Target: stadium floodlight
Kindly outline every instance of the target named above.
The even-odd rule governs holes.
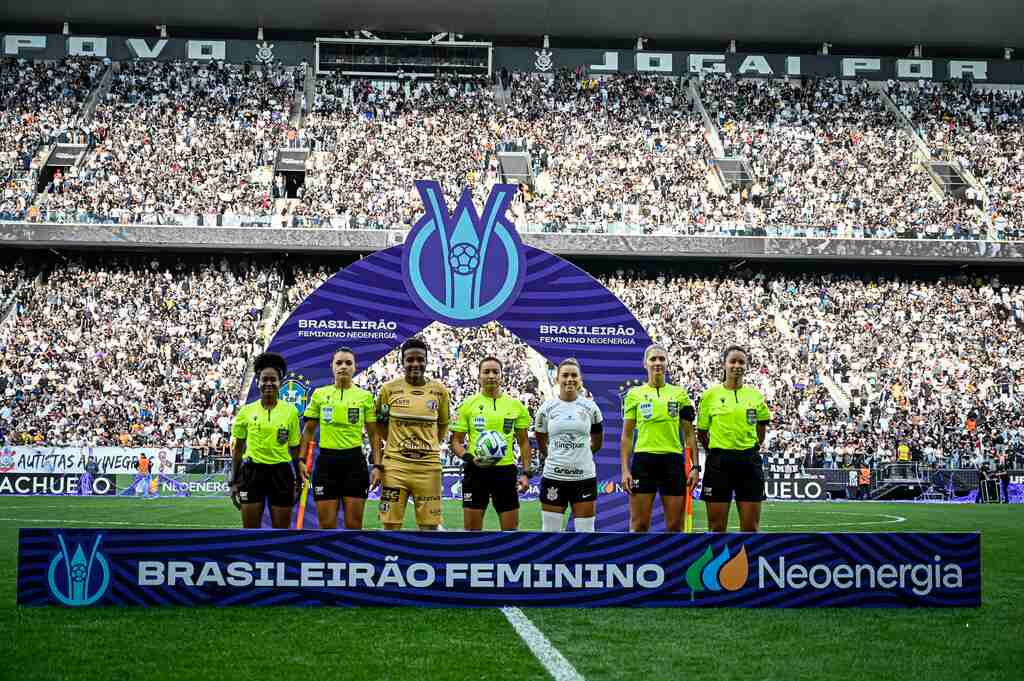
[[[449,35],[447,32],[444,32],[433,35],[429,40],[430,44],[435,44],[439,42]]]
[[[367,30],[363,29],[359,32],[364,38],[372,40],[379,40],[379,38],[373,33]]]
[[[544,34],[543,39],[543,49],[546,50],[550,49],[550,43],[549,36]]]
[[[641,36],[638,36],[635,49],[639,51],[644,49],[644,46],[647,40]]]
[[[1008,47],[1004,48],[1004,59],[1008,61],[1012,59],[1012,56],[1014,52],[1014,48],[1013,48]]]
[[[70,35],[69,23],[64,21],[62,29],[62,34],[65,35]]]
[[[165,39],[168,37],[167,32],[167,25],[156,25],[155,27],[159,32],[161,39]]]
[[[736,42],[734,39],[729,41],[728,52],[734,54],[735,54],[737,50]]]
[[[922,45],[918,44],[913,46],[912,51],[912,55],[911,53],[912,58],[921,59],[923,51]]]
[[[823,42],[821,48],[820,54],[825,56],[829,55],[829,50],[832,46],[832,44],[827,42]]]
[[[257,41],[264,41],[264,30],[262,26],[259,26],[257,32]]]

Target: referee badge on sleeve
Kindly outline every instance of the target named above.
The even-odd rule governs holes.
[[[356,408],[348,408],[348,422],[353,425],[359,423],[360,409]]]
[[[503,431],[505,434],[509,434],[513,432],[514,424],[514,419],[503,419]]]
[[[679,417],[679,402],[675,401],[670,401],[666,403],[669,417],[673,419]]]
[[[756,424],[757,420],[757,414],[756,409],[747,409],[746,412],[747,420],[748,424]]]
[[[287,428],[279,428],[277,431],[277,444],[285,444],[288,442],[289,432]]]

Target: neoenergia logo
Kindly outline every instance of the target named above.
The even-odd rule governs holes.
[[[494,185],[482,214],[477,214],[469,188],[465,189],[451,216],[440,184],[434,181],[417,181],[416,185],[426,208],[425,216],[415,224],[406,238],[402,261],[403,276],[408,293],[425,314],[451,325],[476,326],[496,318],[515,302],[525,280],[525,259],[518,234],[505,214],[517,190],[514,185]]]
[[[685,576],[686,582],[691,590],[691,600],[695,599],[696,593],[704,591],[712,591],[716,592],[725,591],[734,592],[744,587],[749,574],[748,558],[744,545],[733,557],[730,553],[727,545],[716,558],[710,545],[701,557],[688,568]]]
[[[93,604],[106,593],[110,579],[110,568],[105,556],[98,551],[103,534],[96,535],[87,559],[81,543],[77,545],[72,554],[68,549],[63,536],[58,534],[60,549],[51,560],[48,572],[48,581],[51,594],[62,604],[70,606],[84,606]]]

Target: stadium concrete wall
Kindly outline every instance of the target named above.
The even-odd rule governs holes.
[[[843,261],[961,262],[1018,265],[1024,257],[1024,242],[935,240],[693,236],[521,233],[523,243],[559,255],[611,258],[676,259],[680,258]],[[0,244],[22,247],[53,247],[141,249],[176,249],[322,253],[327,252],[369,253],[403,243],[407,232],[402,230],[363,230],[153,226],[147,225],[38,224],[9,222],[0,224]]]

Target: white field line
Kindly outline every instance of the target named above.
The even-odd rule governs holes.
[[[519,607],[506,606],[501,608],[503,614],[534,655],[540,662],[555,681],[585,681],[584,677],[578,673],[572,665],[551,643],[523,612]]]

